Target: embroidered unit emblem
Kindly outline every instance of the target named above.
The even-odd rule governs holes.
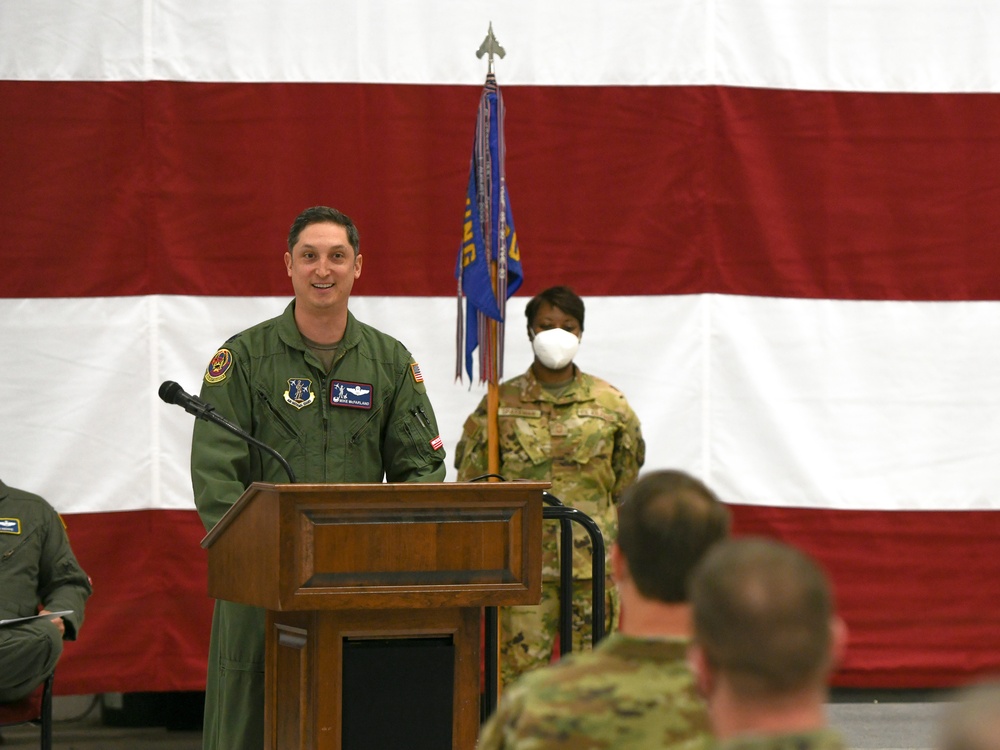
[[[332,381],[330,388],[330,405],[361,409],[371,409],[373,400],[371,384],[357,383],[346,381]]]
[[[315,399],[315,395],[311,390],[311,380],[304,378],[287,379],[289,389],[283,393],[285,401],[297,409],[300,409],[312,403]]]
[[[19,535],[21,534],[21,523],[19,519],[13,518],[0,518],[0,533]]]
[[[410,366],[412,375],[415,382],[420,383],[424,381],[420,368],[418,364],[414,362]]]
[[[227,349],[223,348],[218,350],[210,362],[205,374],[205,381],[209,383],[217,383],[224,380],[232,364],[233,359],[231,352]]]

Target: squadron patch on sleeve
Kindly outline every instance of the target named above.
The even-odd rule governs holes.
[[[206,370],[205,377],[205,381],[212,384],[220,382],[225,379],[233,361],[232,353],[227,349],[223,348],[218,350],[210,362]]]
[[[283,393],[285,401],[297,409],[300,409],[313,403],[315,395],[311,390],[311,380],[306,378],[292,378],[287,381],[289,386],[288,390]]]
[[[424,381],[419,365],[415,362],[410,364],[411,373],[415,382],[420,383]]]
[[[14,518],[0,518],[0,533],[6,534],[21,535],[21,524],[20,519]]]

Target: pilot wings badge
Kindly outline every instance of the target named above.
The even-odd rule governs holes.
[[[360,409],[371,409],[373,401],[372,395],[373,387],[369,384],[335,380],[331,382],[330,391],[330,405]]]

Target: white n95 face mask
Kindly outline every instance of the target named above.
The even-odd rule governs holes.
[[[533,351],[541,363],[550,369],[557,370],[561,369],[572,362],[581,341],[575,334],[560,328],[554,328],[535,333],[532,343]]]

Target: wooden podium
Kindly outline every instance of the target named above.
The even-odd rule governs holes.
[[[208,594],[213,597],[267,609],[265,688],[265,748],[276,750],[300,749],[341,750],[345,695],[344,664],[345,643],[375,639],[450,639],[454,652],[451,747],[462,750],[475,747],[479,725],[481,607],[539,603],[542,493],[550,484],[542,482],[473,483],[319,484],[252,484],[201,543],[208,551]]]

